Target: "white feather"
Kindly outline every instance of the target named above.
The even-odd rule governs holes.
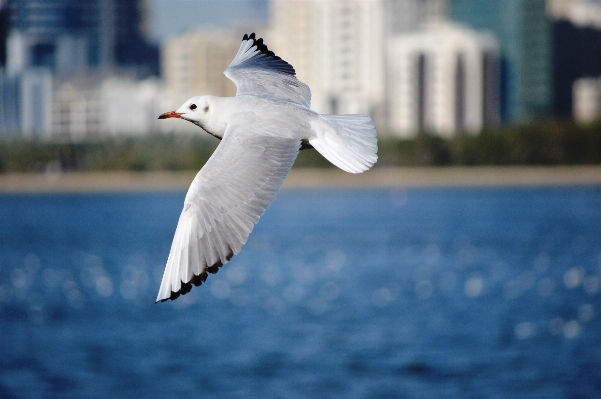
[[[365,115],[319,115],[326,124],[314,122],[313,126],[317,132],[317,136],[308,142],[323,156],[339,168],[351,173],[360,173],[369,169],[377,160],[377,138],[375,126],[371,118]]]
[[[187,193],[178,223],[157,297],[157,302],[175,298],[205,281],[208,273],[214,273],[243,247],[256,223],[274,199],[298,153],[301,142],[307,141],[328,160],[345,171],[359,173],[369,169],[377,160],[377,141],[374,123],[367,115],[320,115],[310,109],[311,94],[308,86],[298,80],[292,67],[267,49],[260,39],[256,40],[253,34],[243,41],[231,65],[223,73],[237,85],[237,95],[233,99],[208,96],[193,97],[176,111],[164,114],[161,118],[178,117],[191,121],[222,140],[214,153],[196,176]]]
[[[229,126],[222,142],[196,177],[188,191],[180,217],[158,295],[157,301],[165,300],[177,295],[182,288],[182,284],[189,284],[194,275],[198,276],[206,272],[208,268],[220,263],[224,264],[235,254],[239,252],[256,223],[272,201],[288,173],[297,155],[300,145],[300,140],[250,134],[241,127]]]

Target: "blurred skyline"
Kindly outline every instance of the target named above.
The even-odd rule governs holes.
[[[87,138],[124,134],[145,134],[181,128],[179,124],[157,124],[154,115],[201,93],[222,96],[233,95],[235,88],[222,74],[238,48],[243,33],[256,31],[276,54],[295,67],[298,78],[312,88],[312,108],[319,113],[371,115],[382,134],[409,138],[424,130],[448,138],[461,133],[478,134],[483,128],[555,117],[589,122],[601,116],[601,59],[594,55],[601,53],[601,2],[594,0],[501,0],[493,3],[474,0],[228,0],[64,0],[49,2],[37,0],[6,0],[2,5],[0,20],[3,48],[0,93],[0,131],[3,137]]]

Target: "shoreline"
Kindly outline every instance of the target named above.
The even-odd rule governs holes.
[[[596,166],[573,166],[527,167],[523,166],[477,167],[421,167],[375,168],[362,174],[354,175],[335,169],[298,168],[292,170],[283,185],[283,189],[306,189],[401,188],[438,187],[508,187],[601,186],[601,165]],[[37,193],[72,193],[186,191],[198,171],[188,171],[174,172],[158,171],[156,172],[79,172],[57,173],[20,173],[0,174],[0,194]]]

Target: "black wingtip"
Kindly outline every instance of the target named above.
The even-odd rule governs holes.
[[[272,58],[272,59],[280,63],[279,68],[275,68],[280,72],[295,76],[296,72],[292,66],[278,56],[276,56],[274,52],[268,49],[267,45],[264,42],[263,38],[257,38],[254,32],[249,35],[245,34],[244,33],[243,40],[253,40],[252,46],[255,46],[260,53]]]
[[[194,274],[193,275],[190,281],[186,283],[182,282],[180,290],[176,292],[172,291],[169,297],[161,300],[156,301],[155,303],[164,302],[169,300],[173,300],[177,299],[180,295],[184,295],[190,292],[193,286],[199,286],[206,281],[208,276],[207,271],[212,274],[215,274],[224,264],[219,260],[213,265],[207,268],[207,270],[198,275]],[[226,262],[228,261],[233,257],[234,253],[230,252],[226,257]]]

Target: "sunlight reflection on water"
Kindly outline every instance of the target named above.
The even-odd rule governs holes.
[[[443,397],[564,397],[569,393],[591,398],[600,393],[600,375],[590,369],[601,370],[600,305],[601,253],[601,189],[568,189],[430,190],[283,192],[258,225],[244,250],[205,283],[173,302],[153,304],[182,200],[182,194],[152,194],[69,196],[0,196],[0,223],[11,228],[0,231],[0,326],[4,332],[0,340],[0,396],[34,396],[45,391],[57,396],[143,396],[199,393],[208,397],[247,396],[326,397],[418,396]]]

